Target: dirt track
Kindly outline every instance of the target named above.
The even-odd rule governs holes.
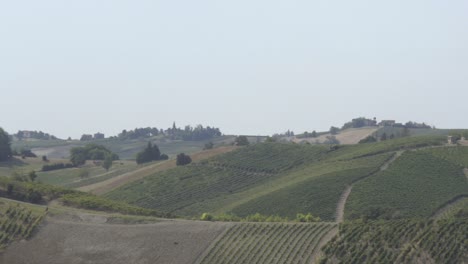
[[[90,185],[78,188],[78,190],[82,191],[89,192],[99,195],[103,194],[117,188],[130,182],[138,180],[155,173],[177,167],[174,159],[166,161],[147,166],[137,170],[123,174],[113,178],[100,182]],[[215,149],[202,151],[191,155],[192,160],[195,162],[205,159],[210,158],[217,155],[229,152],[237,148],[233,146],[228,146],[226,147],[220,147]]]
[[[220,234],[227,228],[233,224],[229,223],[219,223],[176,220],[172,221],[166,220],[159,223],[128,225],[102,223],[101,219],[88,218],[86,222],[80,222],[48,218],[41,227],[38,233],[30,241],[14,242],[0,257],[0,263],[17,264],[75,264],[82,263],[117,264],[121,263],[144,264],[148,263],[177,264],[194,263],[197,259]]]

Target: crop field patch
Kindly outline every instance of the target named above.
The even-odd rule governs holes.
[[[201,264],[215,264],[266,263],[274,264],[279,263],[312,263],[313,254],[318,248],[319,243],[323,237],[337,225],[329,223],[315,223],[311,224],[299,223],[240,223],[230,228],[216,244],[209,250],[201,261]]]

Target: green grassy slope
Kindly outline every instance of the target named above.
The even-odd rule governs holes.
[[[436,210],[455,197],[461,195],[468,194],[468,182],[460,166],[445,159],[438,158],[430,153],[435,152],[448,154],[453,151],[447,147],[446,149],[412,151],[406,152],[398,159],[393,164],[389,169],[373,177],[368,178],[355,184],[346,206],[345,216],[348,218],[354,218],[369,214],[373,217],[384,217],[388,218],[399,217],[422,217],[429,216]]]
[[[364,222],[360,221],[346,222],[340,226],[339,235],[330,241],[323,249],[325,255],[319,263],[438,263],[468,263],[468,250],[466,238],[468,231],[468,218],[438,221],[407,219],[403,220],[381,221]]]

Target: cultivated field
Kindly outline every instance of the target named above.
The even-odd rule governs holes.
[[[466,234],[468,234],[468,220],[464,218],[439,221],[407,219],[403,220],[381,221],[364,222],[360,221],[346,222],[340,226],[339,235],[331,240],[324,248],[325,255],[319,263],[412,263],[434,264],[439,263],[468,263],[468,248],[466,244]]]
[[[172,221],[166,220],[151,224],[113,224],[105,223],[105,217],[98,215],[94,217],[87,217],[85,221],[81,220],[57,220],[53,218],[47,218],[41,226],[39,231],[32,239],[13,243],[0,257],[0,263],[17,264],[61,264],[65,263],[70,264],[79,263],[126,264],[130,263],[137,264],[153,264],[158,263],[193,264],[197,259],[222,232],[232,224],[228,223],[219,223],[188,221]]]
[[[345,188],[358,180],[372,175],[380,170],[382,165],[400,150],[418,148],[444,144],[446,137],[410,137],[369,144],[350,145],[342,146],[336,149],[321,145],[307,145],[272,143],[263,143],[247,147],[191,165],[155,173],[106,194],[107,198],[123,201],[136,205],[191,217],[199,217],[204,211],[216,214],[231,213],[244,217],[251,214],[278,215],[293,219],[297,213],[311,213],[325,220],[334,220],[336,216],[336,206]]]
[[[319,246],[321,239],[336,226],[330,223],[317,223],[313,224],[297,223],[241,223],[230,228],[211,248],[201,260],[200,264],[215,264],[266,263],[301,263],[308,264],[314,262],[314,258],[320,250]]]
[[[407,151],[386,170],[372,177],[367,178],[355,184],[347,203],[345,217],[349,219],[370,215],[374,217],[392,218],[407,217],[429,217],[452,199],[461,195],[468,195],[468,183],[463,172],[463,167],[458,165],[458,155],[451,156],[463,150],[454,151],[450,148],[442,148],[413,151]]]

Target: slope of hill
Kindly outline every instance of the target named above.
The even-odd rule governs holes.
[[[342,144],[357,144],[361,140],[374,133],[378,131],[380,127],[363,127],[361,128],[352,128],[341,131],[337,134],[333,136]],[[327,137],[332,136],[330,133],[326,133],[319,136],[315,138],[294,138],[293,141],[298,143],[304,141],[312,143],[323,143],[327,141]]]
[[[60,140],[44,140],[22,141],[14,141],[11,148],[19,150],[23,148],[30,149],[39,156],[45,155],[52,159],[59,159],[68,158],[70,154],[70,149],[74,147],[81,146],[91,143],[100,144],[105,146],[113,152],[119,155],[120,159],[135,159],[136,154],[145,148],[148,142],[151,141],[158,145],[162,153],[172,156],[182,153],[194,153],[203,150],[206,143],[212,141],[216,146],[229,145],[234,141],[235,136],[221,136],[210,140],[196,141],[188,141],[164,139],[157,137],[137,139],[128,139],[124,140],[116,139],[104,139],[89,141],[82,141],[74,140],[70,141]],[[254,140],[252,137],[250,140]]]
[[[468,151],[460,149],[455,151],[450,148],[431,149],[406,152],[387,170],[359,182],[354,186],[346,207],[346,218],[354,218],[364,216],[391,218],[408,217],[429,217],[439,208],[443,206],[454,198],[463,195],[468,195],[468,183],[462,167],[449,160],[455,160],[461,163],[459,153],[468,153]],[[441,156],[446,158],[439,158],[431,153]]]
[[[195,217],[204,212],[219,213],[231,212],[242,216],[259,212],[266,214],[276,214],[293,218],[298,213],[312,213],[328,220],[335,219],[336,205],[345,187],[359,179],[373,175],[398,150],[424,147],[444,144],[446,137],[409,137],[369,144],[352,145],[332,148],[326,146],[268,143],[247,147],[197,164],[177,168],[160,173],[156,173],[131,184],[123,186],[105,195],[106,197],[149,208],[153,208],[186,216]],[[456,189],[452,194],[457,195]]]
[[[466,235],[468,231],[468,220],[464,218],[439,221],[407,219],[403,220],[381,221],[364,222],[360,221],[348,222],[341,225],[339,235],[330,241],[323,249],[325,255],[319,262],[323,264],[328,263],[447,263],[468,263],[468,248],[466,244]]]
[[[200,264],[223,263],[230,263],[234,264],[241,263],[312,263],[315,251],[321,250],[318,247],[321,239],[336,225],[328,223],[315,223],[311,224],[299,223],[242,223],[231,227],[212,247],[201,260]]]
[[[131,263],[140,264],[165,263],[184,264],[193,263],[223,231],[230,227],[232,223],[219,223],[173,220],[159,220],[155,222],[146,224],[122,224],[128,218],[103,214],[96,212],[92,213],[60,208],[67,211],[67,215],[60,212],[46,218],[41,225],[38,232],[29,241],[13,242],[0,257],[0,263],[19,264],[38,264],[49,263],[53,264],[74,263]],[[48,211],[55,211],[55,207],[51,207]]]

